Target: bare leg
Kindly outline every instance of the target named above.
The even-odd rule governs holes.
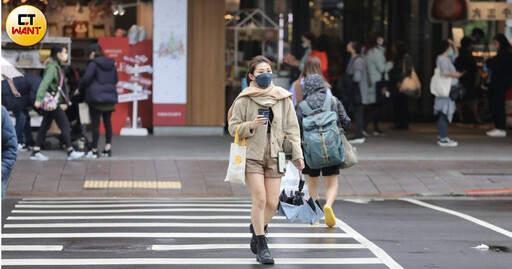
[[[324,177],[324,181],[326,186],[326,205],[330,207],[332,207],[333,204],[337,196],[338,190],[338,180],[337,175],[334,175],[330,176]]]
[[[318,188],[319,181],[319,177],[314,177],[306,176],[307,186],[308,184],[308,189],[310,194],[313,198],[315,200],[319,199]]]
[[[263,235],[264,233],[265,210],[266,200],[266,193],[264,181],[264,175],[260,174],[252,173],[246,173],[246,183],[249,189],[251,196],[252,200],[251,217],[251,221],[256,235]]]
[[[264,224],[267,225],[272,219],[276,212],[278,207],[280,190],[281,178],[265,178],[264,183],[265,183],[266,199],[265,213],[264,214],[265,220]]]

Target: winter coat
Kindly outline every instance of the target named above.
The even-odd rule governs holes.
[[[118,80],[117,71],[115,61],[106,57],[96,57],[88,62],[87,70],[80,82],[78,87],[81,92],[85,91],[85,99],[87,103],[94,103],[113,104],[118,103],[118,96],[116,87]]]
[[[462,51],[455,61],[454,65],[458,71],[464,73],[460,80],[461,84],[463,85],[466,90],[466,94],[464,96],[464,100],[473,100],[477,98],[477,90],[476,86],[477,80],[477,76],[479,76],[477,63],[472,55],[470,51]]]
[[[491,78],[490,88],[491,92],[505,92],[509,90],[512,86],[512,50],[503,49],[499,50],[497,56],[493,58],[486,61],[487,67],[492,71]]]
[[[43,78],[38,88],[36,96],[36,101],[42,102],[46,92],[48,92],[54,96],[58,91],[58,87],[60,86],[62,77],[61,78],[62,72],[61,67],[59,63],[50,58],[47,63],[44,72]],[[59,100],[59,104],[66,104],[65,98],[61,93]]]
[[[2,81],[2,103],[8,111],[15,111],[24,109],[33,105],[35,101],[37,91],[42,79],[38,76],[30,74],[24,74],[24,77],[17,77],[13,79],[13,83],[20,94],[22,98],[15,98],[12,93],[11,89],[7,81],[5,80]]]
[[[363,104],[372,104],[376,102],[376,86],[377,82],[381,81],[384,73],[384,80],[389,80],[388,73],[394,65],[390,62],[386,62],[385,54],[383,50],[379,48],[373,48],[367,52],[366,56],[366,60],[370,82],[372,83],[368,86],[367,99],[365,103],[363,100]]]
[[[323,106],[326,98],[334,98],[328,96],[326,91],[325,84],[322,77],[316,74],[307,77],[305,81],[304,90],[304,100],[310,107],[313,111],[316,109],[321,109]],[[338,111],[338,120],[344,130],[348,132],[351,120],[348,115],[341,101],[336,98],[336,103],[333,102],[331,105],[331,111]],[[302,120],[307,116],[306,114],[299,105],[296,110],[296,112],[299,124],[302,128]]]
[[[246,138],[247,155],[247,159],[262,161],[264,157],[266,141],[267,141],[267,125],[263,125],[251,131],[249,125],[258,115],[258,109],[263,108],[267,108],[255,102],[250,96],[244,96],[235,101],[232,107],[232,115],[230,119],[228,128],[230,135],[235,136],[237,127],[240,125],[239,134],[240,138]],[[285,98],[278,101],[270,107],[274,116],[271,125],[271,158],[277,158],[277,153],[283,150],[282,146],[285,136],[289,140],[292,145],[292,160],[303,159],[301,146],[299,126],[291,98]],[[288,92],[284,89],[276,86],[276,90]],[[283,125],[283,113],[285,123]],[[285,130],[282,129],[285,124]]]
[[[1,169],[2,176],[2,181],[4,182],[8,180],[17,158],[18,150],[18,145],[17,136],[12,122],[9,116],[8,112],[3,105],[1,114],[2,120],[2,171]]]
[[[369,104],[368,97],[368,75],[367,71],[366,62],[362,56],[359,55],[354,58],[351,58],[349,63],[347,67],[347,74],[352,76],[354,82],[358,83],[361,99],[361,104]]]

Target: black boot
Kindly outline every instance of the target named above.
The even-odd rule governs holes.
[[[257,240],[257,254],[256,258],[259,263],[262,264],[274,264],[274,260],[271,255],[268,248],[267,243],[267,239],[265,235],[259,235],[261,236],[256,236]]]
[[[251,223],[250,225],[250,231],[252,234],[252,236],[250,244],[251,252],[252,250],[253,254],[257,254],[257,242],[256,235],[254,231],[253,225]],[[264,226],[264,233],[267,234],[268,234],[268,230],[267,229],[268,225]]]

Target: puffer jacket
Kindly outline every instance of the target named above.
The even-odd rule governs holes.
[[[17,156],[18,152],[17,147],[18,146],[17,137],[14,127],[10,118],[8,112],[4,106],[2,106],[1,116],[2,120],[2,169],[2,182],[6,182],[8,180],[12,170],[16,161]]]
[[[43,78],[38,88],[36,96],[37,101],[41,102],[45,96],[45,93],[48,92],[52,95],[55,96],[61,83],[61,76],[62,74],[61,65],[51,58],[47,62],[44,73]],[[59,100],[59,104],[65,104],[67,99],[61,94]]]
[[[114,104],[118,102],[118,97],[116,85],[117,85],[118,79],[115,61],[106,57],[100,56],[102,57],[97,57],[89,61],[86,72],[80,82],[78,87],[81,92],[85,92],[85,99],[87,103]]]
[[[304,92],[304,100],[310,107],[313,110],[322,108],[327,97],[328,98],[334,98],[332,97],[328,97],[325,86],[325,83],[323,79],[320,75],[315,74],[309,76],[305,79]],[[338,120],[341,126],[346,133],[349,129],[351,120],[348,115],[341,101],[334,97],[337,101],[335,105],[334,101],[331,106],[331,111],[338,111]],[[306,114],[299,105],[298,107],[297,105],[296,112],[299,124],[302,129],[302,121],[306,116]]]

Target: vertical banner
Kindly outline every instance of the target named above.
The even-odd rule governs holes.
[[[187,81],[187,24],[188,0],[175,0],[171,1],[161,0],[154,0],[153,68],[154,67],[153,79],[153,120],[154,126],[186,126]]]

